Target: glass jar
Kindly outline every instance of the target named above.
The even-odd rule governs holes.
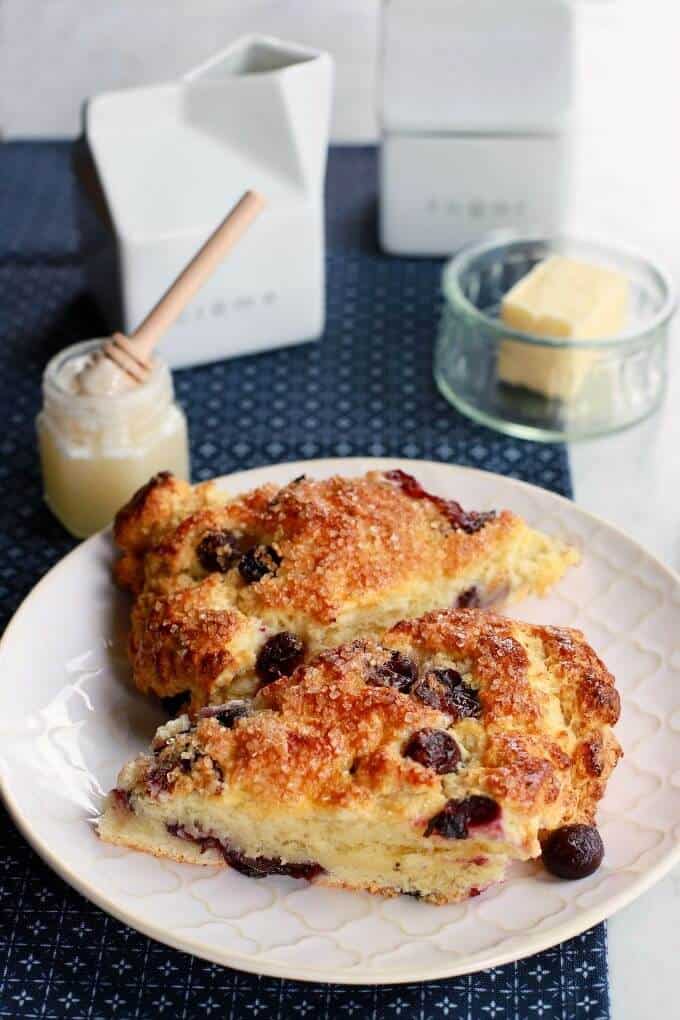
[[[465,249],[445,266],[443,276],[444,307],[435,351],[434,376],[441,393],[459,410],[476,421],[512,435],[535,440],[575,440],[617,431],[640,421],[657,408],[665,392],[669,324],[677,303],[668,275],[640,255],[609,245],[566,238],[517,237],[491,240]],[[500,319],[501,298],[540,261],[555,253],[622,272],[629,281],[629,322],[624,333],[609,338],[578,341],[525,334],[507,327]],[[541,393],[535,386],[504,383],[499,367],[505,362],[524,363],[527,377],[547,381]]]
[[[48,364],[43,375],[43,407],[36,420],[46,502],[65,527],[76,537],[85,537],[108,525],[119,508],[156,472],[166,469],[187,480],[190,472],[187,425],[183,410],[175,403],[172,376],[166,364],[154,358],[149,380],[113,395],[91,395],[80,393],[72,383],[78,370],[92,353],[101,347],[102,339],[73,345],[58,354]]]

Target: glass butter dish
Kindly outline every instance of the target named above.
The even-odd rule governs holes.
[[[439,390],[457,409],[478,422],[519,437],[542,441],[582,439],[617,431],[638,422],[657,408],[665,390],[669,325],[677,302],[668,274],[642,256],[611,245],[562,237],[499,237],[464,249],[445,266],[443,274],[444,307],[435,350],[434,374]],[[579,340],[530,335],[508,327],[501,319],[501,301],[511,288],[540,262],[553,255],[562,255],[624,274],[628,282],[628,324],[622,333],[601,339]],[[527,385],[521,384],[522,371],[515,371],[515,383],[503,381],[503,365],[525,366]]]

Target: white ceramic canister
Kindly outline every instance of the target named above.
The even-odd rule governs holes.
[[[488,233],[504,229],[551,234],[560,230],[566,206],[569,176],[570,115],[573,87],[573,13],[569,0],[515,0],[511,3],[481,0],[384,0],[382,15],[380,223],[381,244],[389,253],[446,255]]]

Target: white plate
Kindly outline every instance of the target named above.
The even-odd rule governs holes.
[[[359,459],[286,464],[233,475],[227,482],[231,493],[268,481],[283,482],[304,472],[316,477],[359,474],[371,467],[400,467],[415,474],[427,488],[477,509],[507,506],[546,531],[565,536],[583,548],[583,564],[570,573],[548,599],[527,601],[514,611],[525,619],[580,627],[617,676],[624,708],[617,732],[625,750],[598,815],[607,853],[597,874],[574,884],[553,879],[537,864],[519,866],[507,883],[461,905],[434,907],[403,896],[390,900],[310,886],[286,878],[248,879],[234,871],[178,865],[102,844],[89,824],[123,762],[146,745],[160,717],[156,708],[130,688],[124,650],[128,605],[110,584],[111,544],[108,534],[96,536],[78,547],[43,579],[13,618],[0,647],[0,777],[10,813],[34,848],[65,880],[108,912],[159,941],[217,962],[250,971],[291,978],[351,983],[385,983],[435,979],[506,963],[574,936],[626,905],[670,869],[680,857],[680,580],[627,537],[564,499],[532,486],[483,472],[424,462]]]

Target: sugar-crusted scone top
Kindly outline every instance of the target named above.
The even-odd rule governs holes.
[[[131,649],[137,685],[165,696],[190,691],[194,706],[220,700],[230,693],[251,694],[257,685],[255,666],[259,651],[270,636],[284,630],[297,635],[309,653],[394,624],[396,620],[443,606],[487,604],[547,590],[578,557],[563,544],[531,529],[512,512],[486,513],[464,512],[456,502],[431,497],[402,472],[372,473],[360,478],[298,479],[281,488],[268,484],[229,501],[212,485],[192,487],[166,474],[153,479],[118,515],[114,534],[123,554],[116,568],[117,581],[138,595],[133,615]]]
[[[468,610],[451,610],[398,624],[379,641],[366,638],[321,654],[289,676],[262,688],[253,703],[191,722],[185,716],[158,731],[154,756],[142,756],[123,769],[118,783],[134,805],[136,796],[166,803],[165,814],[173,814],[173,799],[223,798],[227,826],[230,811],[244,812],[253,822],[289,815],[292,827],[336,810],[343,817],[362,817],[401,848],[423,841],[465,850],[464,840],[474,834],[482,851],[524,859],[540,854],[539,835],[570,822],[590,823],[621,751],[611,728],[619,716],[619,699],[612,676],[578,631],[516,623],[500,616]]]

